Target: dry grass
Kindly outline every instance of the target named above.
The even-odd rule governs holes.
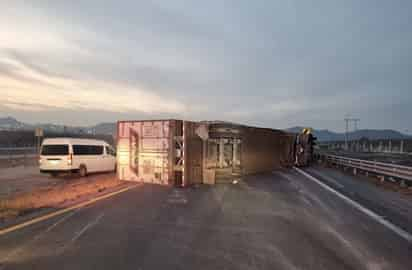
[[[0,221],[18,216],[36,209],[48,207],[58,207],[65,203],[90,195],[97,194],[107,189],[115,187],[125,183],[116,179],[118,178],[114,177],[93,177],[82,179],[74,179],[63,182],[53,186],[39,188],[29,192],[13,195],[15,196],[9,198],[0,200]]]

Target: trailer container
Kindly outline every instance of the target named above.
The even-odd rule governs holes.
[[[215,183],[232,181],[244,175],[269,171],[292,165],[293,161],[295,140],[295,134],[273,129],[252,127],[232,123],[216,122],[207,122],[210,136],[208,140],[208,154],[206,164],[206,170],[212,170],[209,176],[208,182],[215,182]],[[211,179],[214,174],[215,180]]]
[[[117,171],[119,179],[160,184],[176,184],[184,186],[190,183],[202,183],[202,140],[195,133],[198,123],[179,120],[145,120],[143,121],[119,121],[117,128],[118,132],[117,155],[118,156]]]
[[[144,120],[142,121],[118,121],[117,170],[119,179],[169,185],[173,184],[184,186],[192,184],[203,183],[211,184],[232,181],[244,175],[248,174],[268,171],[293,164],[293,151],[296,135],[279,130],[251,127],[225,122],[210,121],[196,122],[177,120]]]

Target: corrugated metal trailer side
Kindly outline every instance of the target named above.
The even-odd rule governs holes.
[[[118,121],[118,150],[118,179],[160,184],[172,184],[184,186],[197,183],[211,183],[230,181],[243,175],[268,171],[293,164],[295,138],[293,134],[278,130],[252,127],[223,122],[194,122],[178,120],[146,120],[142,121]]]
[[[295,136],[279,130],[266,129],[262,128],[254,128],[246,127],[242,129],[242,151],[241,156],[242,174],[249,174],[268,171],[279,168],[283,166],[288,166],[293,164],[293,148],[295,140]]]
[[[168,184],[173,183],[175,178],[174,171],[174,161],[173,156],[175,155],[174,140],[175,135],[178,134],[179,125],[178,120],[156,120],[152,121],[118,121],[118,128],[117,157],[117,173],[120,180],[138,181],[161,184]]]
[[[203,170],[202,164],[203,152],[202,141],[200,137],[196,134],[196,130],[199,126],[199,123],[187,121],[183,121],[183,128],[184,152],[183,156],[184,168],[182,186],[193,184],[198,184],[202,183],[202,168]]]
[[[202,141],[196,134],[196,129],[200,123],[178,120],[143,120],[141,121],[118,121],[117,166],[117,173],[120,180],[136,181],[148,183],[162,184],[166,185],[170,184],[174,184],[183,186],[195,183],[202,183]]]
[[[295,138],[294,134],[285,132],[280,130],[253,127],[217,121],[218,122],[208,122],[210,139],[207,144],[207,157],[205,175],[208,183],[221,183],[230,181],[238,178],[243,175],[270,171],[285,166],[289,166],[293,164]]]

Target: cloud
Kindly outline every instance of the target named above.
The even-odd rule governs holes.
[[[4,11],[0,23],[0,101],[8,107],[2,107],[3,113],[25,111],[29,120],[36,116],[46,118],[45,112],[68,111],[74,117],[64,117],[64,121],[77,123],[73,111],[94,112],[92,119],[103,122],[107,118],[165,116],[171,115],[188,119],[223,119],[270,127],[291,126],[301,124],[341,130],[341,118],[349,112],[375,126],[403,129],[401,122],[409,125],[404,116],[412,113],[408,106],[402,105],[402,115],[397,108],[390,108],[389,103],[412,104],[411,84],[412,56],[409,51],[412,46],[409,18],[411,4],[406,2],[344,1],[324,1],[320,4],[271,1],[221,1],[213,0],[205,2],[168,1],[90,1],[78,3],[67,1],[41,1],[35,5],[16,1],[0,7]],[[398,121],[383,121],[367,112],[377,112],[382,108],[389,110],[388,114],[402,118]]]
[[[174,113],[181,113],[185,111],[185,106],[177,101],[169,99],[165,99],[144,89],[136,87],[132,87],[118,83],[93,80],[79,80],[63,78],[49,74],[45,75],[37,70],[33,69],[16,59],[4,57],[0,59],[1,66],[8,68],[8,75],[4,76],[0,74],[0,85],[4,92],[0,97],[0,101],[4,106],[15,109],[17,108],[28,111],[39,110],[44,110],[49,107],[63,109],[98,110],[102,110],[114,112],[122,112],[131,111],[149,113],[165,112]]]

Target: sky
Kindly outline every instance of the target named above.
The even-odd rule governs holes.
[[[224,120],[265,127],[285,128],[299,125],[338,131],[344,130],[344,115],[360,118],[359,128],[387,128],[412,133],[412,20],[412,1],[351,0],[287,1],[212,0],[208,1],[91,1],[0,1],[0,117],[11,116],[29,123],[48,122],[69,125],[88,125],[119,120],[173,118],[193,120]]]

